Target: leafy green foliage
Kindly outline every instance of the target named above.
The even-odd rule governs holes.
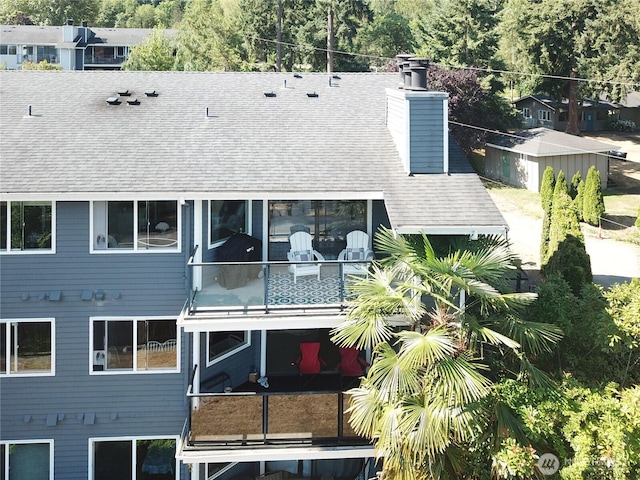
[[[45,60],[37,63],[27,61],[22,63],[21,70],[44,70],[61,71],[62,67],[59,65],[54,65],[50,64]]]
[[[583,220],[591,225],[598,226],[601,217],[603,217],[605,213],[605,208],[600,175],[595,166],[591,166],[588,171],[585,186],[583,205]]]
[[[575,197],[573,201],[573,207],[575,211],[579,221],[583,221],[584,219],[583,213],[585,181],[580,181],[577,186],[576,193]]]
[[[503,130],[519,125],[520,120],[517,118],[515,110],[500,96],[481,86],[477,73],[469,70],[446,70],[431,64],[427,73],[427,77],[429,88],[449,93],[448,107],[449,111],[449,128],[458,143],[466,153],[485,144],[488,133],[482,130],[456,125],[456,122],[474,125],[491,130]]]
[[[545,212],[550,212],[553,199],[553,191],[554,193],[556,179],[555,178],[555,172],[551,166],[547,166],[543,173],[540,189],[541,206]]]
[[[635,227],[640,229],[640,206],[639,204],[637,217],[635,223]]]
[[[578,193],[578,187],[581,182],[582,184],[582,178],[580,170],[577,170],[573,176],[571,180],[571,182],[569,186],[569,195],[574,201]]]
[[[531,364],[528,357],[548,353],[561,337],[561,330],[555,326],[521,318],[524,308],[534,300],[534,294],[511,293],[506,280],[513,269],[515,260],[505,240],[499,237],[482,238],[476,241],[460,238],[447,242],[431,241],[425,236],[395,236],[391,230],[381,229],[375,236],[376,249],[385,256],[374,264],[371,276],[356,283],[352,289],[354,300],[345,321],[333,331],[333,340],[339,344],[373,349],[371,368],[358,388],[351,390],[351,424],[355,431],[372,439],[378,451],[384,451],[384,475],[402,479],[445,477],[446,472],[460,474],[467,445],[482,451],[487,426],[491,422],[491,402],[481,408],[488,400],[496,378],[508,376],[519,369],[518,379],[532,385],[549,385],[549,379]],[[504,432],[489,438],[498,451],[505,438]],[[401,328],[394,328],[390,322],[391,318],[401,322]]]
[[[132,47],[128,57],[121,67],[124,70],[163,71],[175,70],[177,66],[176,61],[176,47],[174,43],[162,30],[154,29],[149,37],[143,43]]]

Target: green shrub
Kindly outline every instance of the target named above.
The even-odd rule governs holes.
[[[575,197],[573,201],[573,207],[579,221],[583,221],[583,208],[584,196],[585,182],[581,180],[577,186],[577,192]]]
[[[544,211],[546,212],[551,209],[552,199],[555,186],[555,174],[553,169],[551,166],[547,166],[544,170],[540,190],[541,204]]]
[[[575,199],[578,193],[578,187],[581,182],[582,184],[582,180],[581,173],[578,169],[571,179],[571,183],[569,189],[570,198]]]
[[[605,208],[600,175],[594,166],[591,166],[588,171],[587,177],[585,185],[583,204],[583,220],[593,226],[598,226],[600,218],[604,216],[605,212]]]
[[[639,204],[637,217],[634,225],[638,228],[640,228],[640,206]]]

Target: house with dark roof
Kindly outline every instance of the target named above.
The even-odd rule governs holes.
[[[546,128],[534,128],[510,134],[497,135],[485,145],[485,175],[501,182],[539,192],[545,167],[551,166],[557,174],[561,169],[569,181],[578,170],[584,180],[591,165],[598,169],[603,187],[607,185],[609,166],[609,152],[618,150],[616,146],[587,138],[571,135]]]
[[[85,21],[78,27],[71,19],[66,26],[0,25],[0,63],[4,63],[9,70],[20,69],[24,62],[39,63],[43,61],[53,65],[58,65],[64,70],[92,70],[119,69],[128,56],[130,47],[142,43],[151,33],[153,29],[131,28],[98,28],[88,27]],[[165,30],[166,35],[174,35],[174,30]]]
[[[521,115],[525,128],[532,128],[544,127],[562,131],[566,130],[568,119],[568,99],[564,99],[560,102],[546,95],[536,94],[522,97],[512,102]],[[579,131],[597,131],[606,129],[610,121],[618,118],[623,107],[603,99],[595,100],[585,98],[580,101],[578,106],[579,122]]]
[[[401,234],[468,236],[506,234],[506,222],[448,132],[446,93],[427,90],[423,68],[408,68],[398,73],[293,74],[289,73],[84,72],[0,71],[1,132],[0,219],[0,468],[33,479],[84,479],[335,478],[370,478],[375,470],[373,445],[350,430],[344,392],[358,380],[357,364],[364,368],[370,351],[340,352],[329,340],[330,330],[344,320],[349,303],[350,264],[365,265],[357,273],[364,276],[377,247],[372,239],[381,225]],[[354,231],[360,244],[348,245]]]

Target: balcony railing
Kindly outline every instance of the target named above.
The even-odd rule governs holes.
[[[310,308],[330,305],[335,306],[344,305],[349,299],[349,285],[367,275],[370,261],[350,261],[330,260],[318,262],[284,262],[280,261],[252,262],[197,263],[190,260],[188,264],[192,288],[187,303],[187,314],[192,315],[217,311],[261,311],[268,313],[271,308],[300,306]]]
[[[257,448],[276,445],[287,446],[298,446],[313,445],[334,446],[347,445],[356,446],[369,444],[368,440],[357,435],[349,425],[348,396],[339,389],[327,391],[307,391],[285,392],[279,391],[212,393],[195,394],[191,384],[187,392],[190,407],[185,432],[184,445],[193,448],[217,449],[226,448]],[[194,401],[198,403],[198,409],[193,409]]]
[[[118,57],[113,55],[93,55],[89,54],[84,56],[84,65],[119,65],[123,63],[126,59],[122,57]]]

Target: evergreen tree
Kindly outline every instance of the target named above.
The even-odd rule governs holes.
[[[558,195],[560,191],[569,194],[569,189],[564,172],[560,169],[553,191],[553,200]]]
[[[549,166],[544,169],[540,191],[541,203],[544,212],[540,245],[540,262],[543,266],[548,257],[549,235],[551,220],[553,195],[555,187],[555,174],[553,168]]]
[[[573,291],[577,295],[584,284],[592,282],[592,275],[589,255],[586,252],[583,235],[575,212],[572,206],[572,201],[565,189],[557,186],[554,194],[549,233],[549,240],[546,258],[542,260],[542,270],[545,276],[559,274],[569,283]],[[558,179],[564,179],[563,175],[559,174]]]
[[[598,226],[600,218],[604,216],[605,212],[605,208],[602,190],[600,174],[596,169],[595,166],[591,166],[588,171],[585,186],[583,204],[583,220],[593,226]]]
[[[555,174],[553,169],[551,166],[547,166],[544,170],[540,189],[540,194],[542,207],[545,212],[548,212],[551,208],[553,194],[555,186]]]
[[[582,180],[581,173],[579,169],[573,176],[571,180],[571,183],[569,189],[569,193],[572,199],[576,200],[575,199],[578,193],[578,187]]]
[[[573,201],[573,206],[579,221],[583,221],[583,204],[584,198],[585,182],[581,180],[577,186],[577,192],[575,197]]]

